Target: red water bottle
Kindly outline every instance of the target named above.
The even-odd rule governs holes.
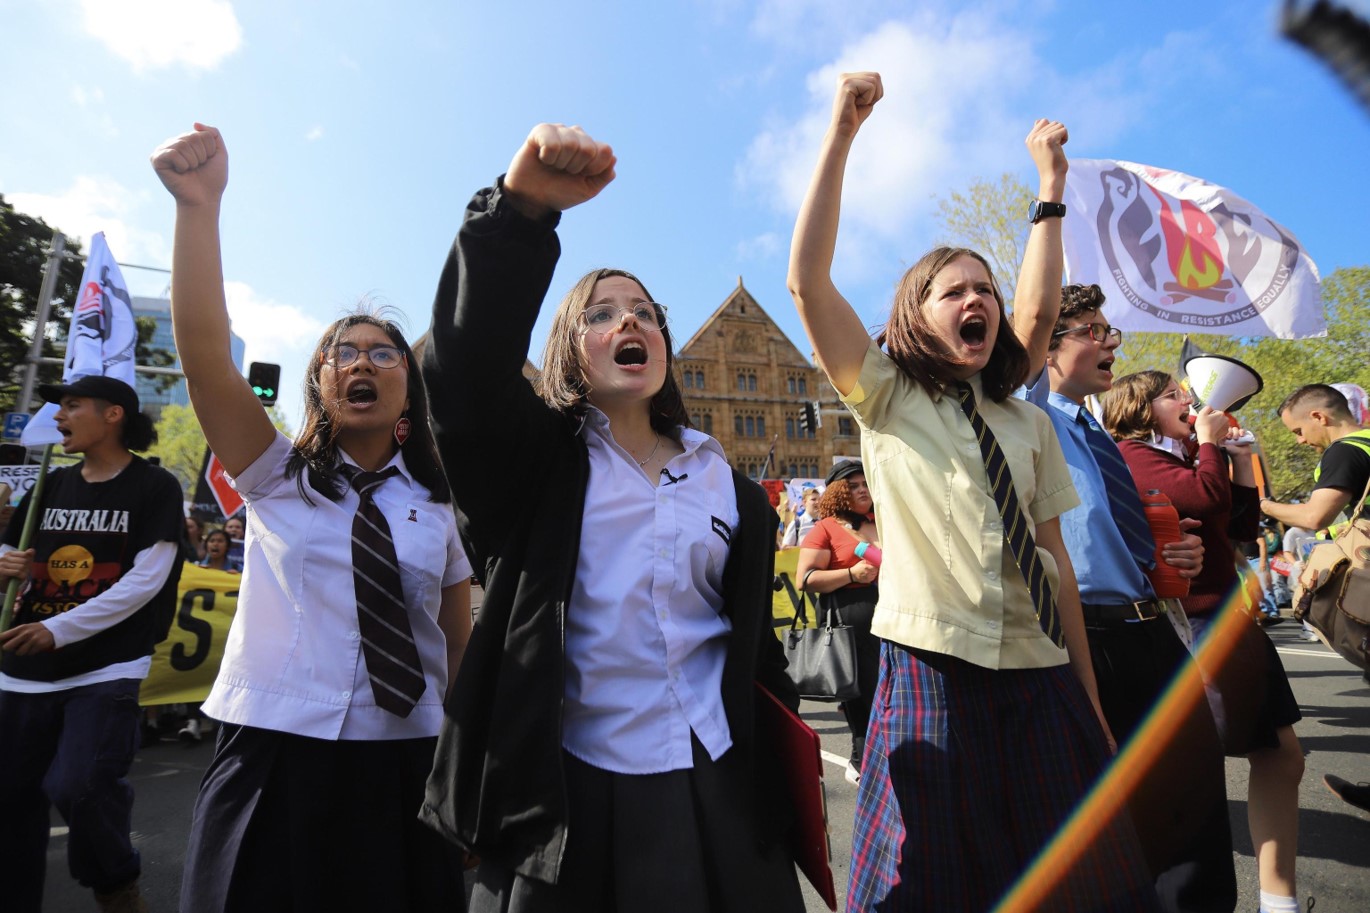
[[[1148,577],[1158,598],[1182,598],[1189,594],[1189,580],[1181,576],[1179,570],[1166,563],[1162,555],[1164,546],[1181,540],[1182,534],[1180,530],[1178,513],[1167,496],[1157,489],[1150,489],[1143,499],[1143,506],[1156,544],[1155,567],[1148,572]]]

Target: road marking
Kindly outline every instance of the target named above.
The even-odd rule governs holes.
[[[1305,649],[1285,647],[1278,647],[1277,651],[1282,654],[1308,656],[1341,659],[1342,657],[1337,653],[1326,650]]]
[[[833,753],[824,750],[820,750],[820,754],[823,759],[834,765],[845,769],[849,760]]]

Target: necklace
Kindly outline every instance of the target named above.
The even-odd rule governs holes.
[[[657,433],[654,446],[649,454],[643,459],[639,461],[636,461],[639,468],[644,467],[647,462],[651,460],[658,450],[660,445],[661,437],[659,433]]]

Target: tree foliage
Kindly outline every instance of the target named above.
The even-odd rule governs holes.
[[[41,219],[18,212],[0,194],[0,412],[14,410],[25,411],[26,404],[16,404],[22,381],[23,369],[31,344],[40,291],[54,229]],[[66,255],[61,263],[51,305],[42,352],[47,357],[62,357],[63,349],[60,343],[69,331],[72,303],[77,299],[85,262],[80,242],[67,236]],[[135,356],[138,365],[167,367],[175,362],[173,352],[150,345],[157,323],[152,318],[137,317],[138,334]],[[61,365],[39,365],[38,383],[60,382]],[[174,376],[157,376],[153,382],[160,391],[176,381]]]
[[[1278,417],[1277,408],[1292,391],[1305,384],[1348,382],[1370,388],[1370,266],[1340,269],[1322,279],[1322,298],[1328,325],[1327,337],[1287,341],[1270,337],[1243,338],[1192,333],[1190,341],[1205,351],[1237,358],[1257,371],[1263,377],[1264,389],[1239,411],[1238,418],[1257,438],[1264,455],[1273,497],[1285,501],[1308,496],[1319,453],[1295,441]],[[1027,233],[1026,208],[1032,196],[1028,187],[1006,173],[996,183],[983,179],[974,181],[964,193],[954,193],[938,202],[942,223],[954,243],[963,244],[986,255],[1009,298],[1020,267]],[[1183,333],[1134,332],[1126,333],[1113,370],[1117,377],[1143,370],[1159,370],[1178,375]]]
[[[189,405],[171,404],[163,408],[156,426],[158,442],[148,451],[148,455],[158,457],[162,465],[177,478],[187,499],[193,498],[206,451],[206,440],[193,410]],[[273,425],[287,435],[292,434],[283,412],[276,405],[267,409]]]

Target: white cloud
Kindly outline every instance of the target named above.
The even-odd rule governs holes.
[[[767,260],[772,258],[783,251],[783,241],[776,232],[767,232],[755,237],[739,241],[735,248],[735,255],[738,260],[746,261]]]
[[[315,142],[322,138],[325,134],[324,128],[320,125],[313,126],[306,132],[305,137],[306,141],[311,142]]]
[[[151,266],[161,266],[170,262],[170,245],[160,233],[144,229],[126,220],[127,214],[133,212],[146,201],[147,193],[127,189],[112,178],[81,174],[69,188],[55,195],[24,193],[5,194],[18,211],[42,218],[49,225],[85,242],[96,232],[104,231],[109,247],[119,261]],[[125,276],[136,289],[142,285],[135,270]]]
[[[280,303],[261,296],[248,284],[240,281],[225,281],[225,293],[233,330],[245,341],[247,360],[273,362],[285,365],[301,365],[305,363],[326,325],[296,306]]]
[[[71,98],[77,106],[83,108],[94,105],[102,104],[104,100],[104,93],[101,87],[87,88],[76,84],[72,89]]]
[[[129,62],[135,70],[167,68],[178,64],[190,69],[214,69],[241,46],[242,30],[229,0],[81,0],[85,29],[116,55]]]

